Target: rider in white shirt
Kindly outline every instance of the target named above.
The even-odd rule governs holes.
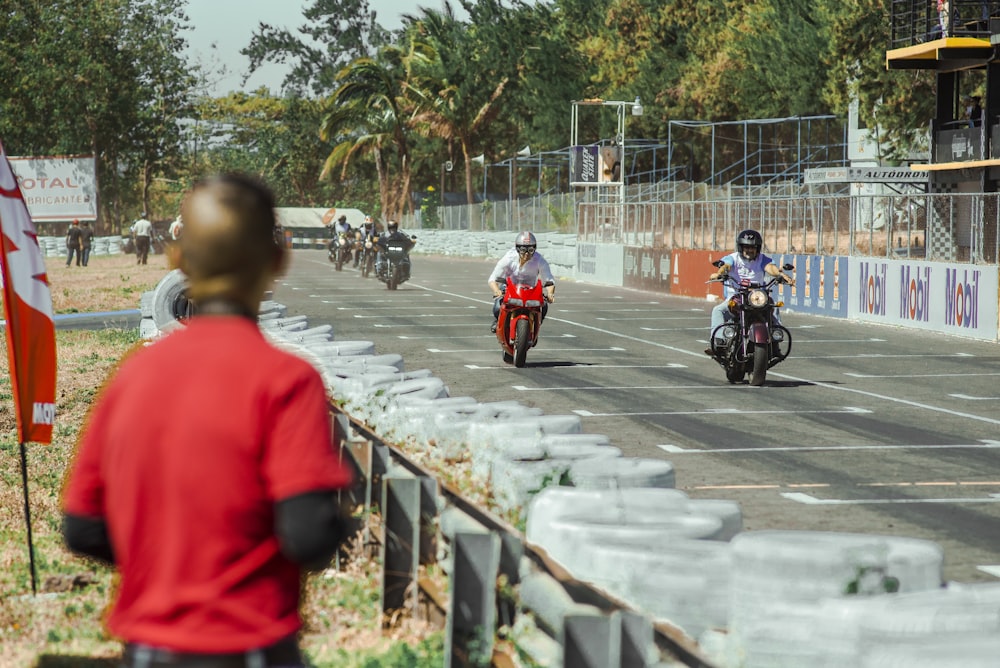
[[[733,274],[738,281],[747,281],[755,283],[763,283],[770,276],[779,277],[781,281],[794,286],[794,279],[782,272],[769,256],[762,254],[763,239],[759,232],[748,228],[737,235],[736,251],[720,259],[725,264],[710,275],[710,280],[716,280],[727,274]],[[724,299],[712,309],[709,337],[717,327],[733,319],[728,307],[729,298],[735,293],[735,289],[728,282],[724,284]],[[714,355],[711,345],[704,352],[710,356]]]
[[[499,315],[500,303],[506,284],[506,278],[511,277],[515,282],[532,285],[541,279],[545,292],[545,301],[549,303],[554,302],[555,280],[548,263],[541,254],[537,253],[537,240],[531,232],[525,231],[519,234],[515,241],[515,247],[509,250],[496,264],[488,280],[494,299],[493,314],[494,320],[490,330],[495,333]],[[546,302],[543,307],[542,318],[544,319],[548,306]]]

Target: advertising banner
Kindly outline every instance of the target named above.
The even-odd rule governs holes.
[[[670,289],[672,295],[695,297],[715,301],[721,301],[723,293],[721,283],[705,283],[716,269],[710,263],[723,257],[728,253],[721,251],[692,250],[674,249],[671,254]]]
[[[626,287],[662,293],[668,293],[670,289],[671,276],[670,272],[671,264],[671,254],[669,249],[665,248],[633,247],[629,246],[624,248],[624,286]]]
[[[587,145],[585,146],[573,146],[571,150],[571,159],[572,185],[597,183],[600,169],[599,147],[596,145]]]
[[[792,273],[796,282],[795,286],[782,285],[776,289],[775,294],[780,296],[788,311],[836,317],[848,317],[848,300],[845,290],[848,283],[849,262],[847,256],[834,256],[824,257],[813,255],[776,255],[771,258],[780,266],[790,262],[795,268]]]
[[[585,281],[591,281],[608,285],[622,286],[623,282],[625,261],[624,246],[616,244],[598,244],[578,242],[576,246],[577,253],[576,278]]]
[[[93,156],[49,156],[45,157],[9,157],[10,163],[32,220],[36,222],[83,220],[97,220],[97,185],[95,160]]]
[[[51,292],[36,231],[29,216],[6,155],[0,145],[0,262],[3,288],[8,358],[17,425],[21,442],[50,443],[54,424],[57,362]]]
[[[979,339],[996,340],[998,332],[998,276],[996,267],[936,262],[866,258],[850,258],[849,316],[862,320],[932,330]]]

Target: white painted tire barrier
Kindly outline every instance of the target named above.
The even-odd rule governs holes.
[[[544,541],[544,536],[552,522],[563,517],[589,514],[594,517],[614,517],[623,522],[639,523],[642,518],[657,518],[669,514],[687,514],[690,499],[684,492],[675,489],[655,488],[629,488],[617,490],[595,489],[583,489],[572,487],[548,487],[534,496],[528,508],[525,537],[532,542]]]
[[[822,599],[839,597],[853,593],[873,595],[895,591],[916,592],[934,590],[942,585],[943,552],[934,542],[899,537],[814,531],[760,531],[742,533],[732,539],[733,558],[728,631],[736,653],[747,656],[748,665],[761,665],[771,661],[775,653],[788,652],[794,644],[782,636],[788,620],[798,618]]]
[[[713,540],[696,540],[689,537],[676,537],[650,549],[627,545],[592,544],[578,551],[590,561],[591,577],[599,581],[603,579],[605,588],[659,619],[668,621],[684,630],[691,638],[698,638],[705,630],[725,625],[728,611],[727,592],[730,578],[731,550],[729,543]],[[693,518],[711,521],[718,525],[718,518]]]
[[[177,319],[179,307],[186,302],[187,279],[180,270],[174,269],[164,276],[154,289],[152,301],[152,316],[153,322],[158,330],[164,334],[182,325]]]
[[[626,457],[610,462],[590,460],[576,462],[569,468],[569,478],[574,486],[584,488],[598,488],[655,487],[671,488],[675,487],[675,474],[673,464],[667,460],[631,457]]]
[[[604,463],[609,459],[619,459],[622,454],[619,448],[608,445],[596,445],[585,442],[578,445],[566,441],[543,449],[535,444],[530,444],[528,448],[513,446],[499,452],[492,461],[489,477],[496,503],[503,509],[510,511],[524,508],[534,494],[551,485],[565,484],[568,472],[575,463],[585,460],[599,460]],[[536,450],[542,456],[529,458],[521,457],[526,449]]]

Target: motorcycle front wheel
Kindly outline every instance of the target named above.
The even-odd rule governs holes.
[[[530,336],[530,326],[529,322],[525,317],[517,322],[515,332],[514,357],[514,365],[519,368],[524,367],[526,362],[526,356],[528,349],[531,345]]]
[[[761,345],[759,344],[754,346],[752,359],[753,367],[749,380],[749,384],[753,386],[761,386],[764,384],[768,367],[770,352],[768,345]]]

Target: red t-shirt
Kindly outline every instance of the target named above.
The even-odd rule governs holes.
[[[105,519],[120,575],[116,597],[107,620],[109,631],[125,640],[190,652],[234,652],[264,646],[296,632],[301,626],[298,614],[301,570],[281,554],[274,532],[273,502],[310,491],[344,488],[351,483],[352,472],[339,461],[332,439],[325,388],[319,374],[303,360],[270,345],[253,322],[245,318],[204,316],[129,357],[103,392],[88,419],[64,494],[65,513]]]

